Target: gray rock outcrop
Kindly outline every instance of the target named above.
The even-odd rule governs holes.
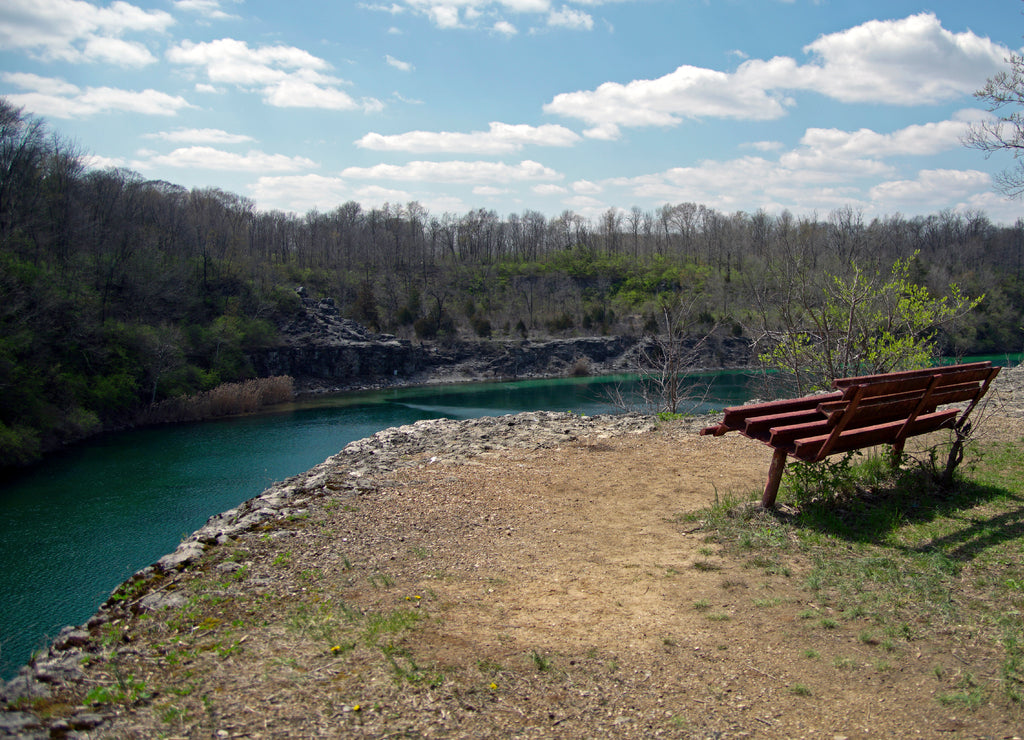
[[[336,390],[383,385],[453,381],[551,377],[636,372],[638,354],[652,340],[628,336],[559,338],[542,341],[520,340],[457,340],[413,342],[386,334],[376,334],[353,320],[342,318],[332,299],[313,301],[300,292],[301,310],[279,327],[282,344],[251,353],[250,358],[258,375],[266,377],[284,375],[292,376],[302,390]],[[709,341],[692,340],[696,364],[703,368],[744,367],[752,360],[749,341],[734,337],[714,337]]]

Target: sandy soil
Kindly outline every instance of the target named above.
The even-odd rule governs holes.
[[[888,649],[859,637],[870,624],[845,619],[833,630],[798,615],[816,608],[800,577],[809,565],[796,556],[774,573],[722,552],[686,514],[708,505],[719,495],[757,491],[764,482],[771,450],[742,437],[701,438],[690,428],[669,425],[642,435],[582,439],[553,450],[491,452],[461,464],[432,463],[426,456],[374,490],[325,498],[302,516],[216,550],[174,586],[190,599],[182,608],[104,626],[109,653],[88,668],[92,685],[128,688],[117,717],[83,737],[253,737],[745,738],[1014,737],[1024,734],[1021,715],[990,703],[973,710],[935,700],[981,657],[969,645],[938,636],[902,642]]]

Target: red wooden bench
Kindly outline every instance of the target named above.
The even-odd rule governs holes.
[[[722,423],[701,430],[701,434],[719,436],[733,430],[763,442],[775,449],[762,499],[762,507],[773,508],[788,455],[804,462],[818,462],[833,454],[884,444],[891,445],[895,457],[901,454],[907,438],[946,428],[961,428],[999,371],[990,361],[835,380],[832,392],[798,398],[726,408]],[[966,407],[940,408],[949,404],[966,403]]]

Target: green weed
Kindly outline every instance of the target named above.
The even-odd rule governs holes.
[[[362,637],[368,645],[373,645],[381,634],[397,633],[415,626],[421,618],[420,611],[402,609],[392,611],[386,614],[374,613],[367,615]]]
[[[976,709],[984,704],[988,699],[988,693],[982,687],[976,687],[960,691],[940,694],[936,696],[936,700],[941,704],[945,706],[962,706],[969,709]]]
[[[390,665],[396,680],[424,686],[428,688],[436,688],[445,682],[445,672],[438,670],[430,670],[420,667],[416,662],[410,650],[389,643],[380,647],[381,652]]]
[[[115,683],[107,685],[100,685],[92,687],[87,693],[84,701],[86,705],[122,703],[120,704],[128,704],[149,699],[152,694],[143,680],[137,679],[132,675],[122,676],[119,670],[116,666],[112,669],[115,677]]]
[[[276,555],[272,561],[272,566],[282,566],[287,564],[291,556],[291,551],[286,551]]]
[[[721,565],[704,560],[698,560],[693,563],[693,568],[699,571],[707,572],[720,570],[722,567]]]
[[[395,582],[393,578],[386,574],[381,572],[378,572],[367,577],[367,579],[374,588],[383,589],[387,589],[394,585]]]
[[[540,672],[548,672],[552,667],[552,661],[536,651],[531,651],[529,658],[536,669]]]

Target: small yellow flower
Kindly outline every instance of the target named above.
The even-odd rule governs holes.
[[[491,690],[495,690],[498,688],[496,683],[492,682],[489,686],[489,687]]]
[[[357,704],[352,707],[352,711],[357,712],[361,710],[361,705]]]
[[[331,653],[333,654],[337,654],[341,650],[340,645],[335,645],[330,648]]]

